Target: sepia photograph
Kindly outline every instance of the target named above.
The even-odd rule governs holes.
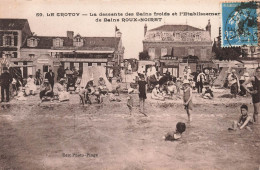
[[[87,170],[91,169],[120,170],[161,170],[260,170],[260,45],[260,3],[256,1],[233,0],[229,1],[211,0],[95,0],[1,0],[0,5],[0,137],[0,170],[69,170],[78,169]]]

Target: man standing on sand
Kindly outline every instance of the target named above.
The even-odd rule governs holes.
[[[46,73],[45,78],[46,80],[47,78],[51,86],[51,87],[53,91],[54,83],[54,78],[55,76],[53,72],[52,71],[52,67],[51,69],[50,67],[49,72]]]
[[[240,90],[239,78],[238,77],[236,74],[236,73],[235,69],[232,69],[231,73],[228,77],[229,87],[230,85],[230,91],[234,98],[236,98],[236,96]]]
[[[12,81],[12,77],[8,71],[8,68],[6,67],[3,68],[4,73],[2,73],[1,77],[0,81],[1,79],[1,102],[4,102],[4,91],[6,94],[6,102],[9,102],[9,87]]]
[[[203,87],[203,85],[205,81],[205,74],[202,72],[200,72],[197,76],[197,81],[196,79],[197,85],[197,87],[198,93],[202,93]]]
[[[253,118],[254,122],[258,123],[258,115],[260,111],[260,67],[257,67],[255,72],[255,76],[253,77],[251,77],[245,81],[242,85],[246,90],[248,93],[252,95],[252,100],[254,107],[254,111]],[[252,83],[253,87],[253,88],[251,91],[247,86],[247,84],[251,83]]]
[[[65,72],[65,71],[62,64],[60,64],[58,69],[57,72],[58,76],[57,74],[57,81],[58,81],[62,78],[64,78]]]

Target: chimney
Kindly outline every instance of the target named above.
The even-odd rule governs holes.
[[[145,23],[144,30],[144,37],[146,35],[147,29],[147,25]]]
[[[116,37],[120,37],[121,38],[122,37],[122,33],[119,31],[116,32]]]
[[[74,35],[74,32],[72,31],[67,31],[67,36],[69,39],[73,39]]]
[[[211,27],[210,20],[209,18],[208,23],[206,27],[206,31],[208,31],[210,35],[211,38]]]

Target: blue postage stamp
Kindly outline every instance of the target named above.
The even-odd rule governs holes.
[[[244,2],[226,3],[222,3],[222,47],[227,47],[250,46],[257,46],[258,44],[258,39],[257,18],[257,6],[258,6],[257,2]]]

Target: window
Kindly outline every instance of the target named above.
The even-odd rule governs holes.
[[[30,59],[31,58],[34,58],[35,56],[35,54],[29,54]]]
[[[70,63],[69,62],[65,62],[64,65],[65,70],[67,67],[69,70],[70,66]]]
[[[12,44],[12,40],[11,36],[4,36],[4,42],[5,46],[11,46]]]
[[[60,40],[56,40],[55,46],[59,47],[61,43],[60,44]]]
[[[188,55],[194,56],[194,49],[190,48],[188,50]]]
[[[155,57],[155,48],[150,48],[149,47],[148,54],[151,58],[150,58],[152,61]]]
[[[31,38],[27,40],[27,46],[32,47],[36,47],[38,42],[37,43],[37,39],[33,38]]]
[[[166,55],[167,55],[167,48],[161,48],[161,55],[162,57]]]
[[[9,53],[7,54],[5,54],[6,59],[7,58],[11,58],[12,55]]]
[[[43,68],[43,72],[48,72],[48,66],[44,65]]]
[[[27,67],[27,74],[29,75],[33,75],[33,67]],[[32,65],[33,63],[32,62],[28,62],[27,65]]]
[[[63,47],[63,40],[59,38],[55,38],[57,39],[54,39],[53,44],[54,47]]]
[[[180,39],[180,33],[176,33],[176,38],[179,39]]]
[[[200,35],[195,35],[195,41],[201,41],[201,39]]]
[[[207,55],[207,50],[205,49],[201,49],[201,57],[202,59],[206,59]]]
[[[74,67],[77,69],[79,69],[79,63],[74,63]]]
[[[13,58],[17,58],[17,52],[13,52],[12,58],[13,56]]]

